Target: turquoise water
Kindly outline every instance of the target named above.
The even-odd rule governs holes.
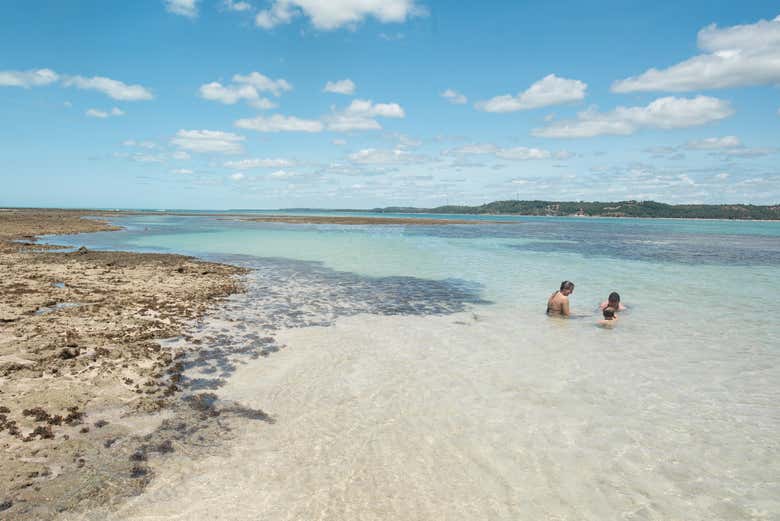
[[[117,218],[124,231],[52,238],[54,243],[101,248],[184,253],[249,266],[248,291],[214,312],[214,328],[238,345],[247,331],[270,336],[288,348],[211,381],[222,397],[264,409],[279,418],[274,427],[241,426],[231,454],[205,464],[184,459],[168,462],[149,492],[113,515],[120,519],[664,519],[773,519],[780,516],[780,413],[780,298],[780,223],[669,220],[477,217],[478,225],[414,226],[295,225],[243,222],[228,216],[158,216]],[[577,284],[571,299],[575,320],[548,319],[543,312],[547,298],[565,278]],[[612,331],[596,327],[597,305],[612,291],[619,291],[628,308]],[[227,495],[235,511],[228,515],[221,507]]]

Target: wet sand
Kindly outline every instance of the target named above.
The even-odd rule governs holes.
[[[86,215],[114,215],[110,212],[54,210],[0,210],[0,461],[0,516],[16,519],[53,519],[67,511],[80,510],[138,493],[151,479],[146,460],[155,453],[162,454],[173,451],[183,432],[180,413],[170,411],[179,398],[177,351],[161,348],[157,340],[181,335],[184,324],[203,315],[216,301],[241,290],[242,268],[205,262],[177,255],[87,251],[57,252],[54,247],[36,245],[36,234],[68,234],[118,229],[98,220],[82,219]],[[189,409],[197,416],[209,417],[210,407],[195,400]]]

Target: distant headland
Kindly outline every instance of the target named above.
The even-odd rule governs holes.
[[[432,208],[398,207],[375,208],[371,211],[382,213],[471,214],[500,215],[609,217],[672,218],[712,219],[765,220],[780,220],[780,205],[766,206],[743,204],[722,204],[718,205],[692,204],[673,205],[651,201],[591,202],[571,202],[506,200],[492,202],[476,206],[449,205]]]

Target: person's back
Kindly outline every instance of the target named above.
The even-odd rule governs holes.
[[[615,326],[618,319],[615,313],[615,309],[611,307],[605,307],[603,310],[603,319],[598,321],[597,324],[602,327],[611,328]]]
[[[560,289],[551,295],[548,300],[546,314],[554,316],[561,316],[568,317],[570,314],[569,298],[568,297],[574,290],[574,284],[569,281],[563,281],[561,284]]]

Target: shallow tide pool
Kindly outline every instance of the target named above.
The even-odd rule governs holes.
[[[156,477],[146,492],[116,510],[83,514],[84,519],[528,519],[597,520],[614,519],[701,520],[776,519],[780,516],[780,328],[775,320],[780,312],[780,223],[549,218],[512,218],[517,224],[422,226],[347,226],[252,223],[211,217],[140,216],[116,219],[126,230],[50,239],[55,243],[96,248],[185,253],[251,267],[247,294],[231,298],[209,318],[228,341],[241,342],[247,331],[274,338],[285,349],[239,365],[215,385],[217,395],[271,413],[276,423],[238,422],[226,450],[199,459],[178,454],[153,462]],[[575,281],[572,321],[545,317],[545,301],[564,279]],[[597,307],[610,291],[619,291],[628,308],[612,331],[596,327]]]

